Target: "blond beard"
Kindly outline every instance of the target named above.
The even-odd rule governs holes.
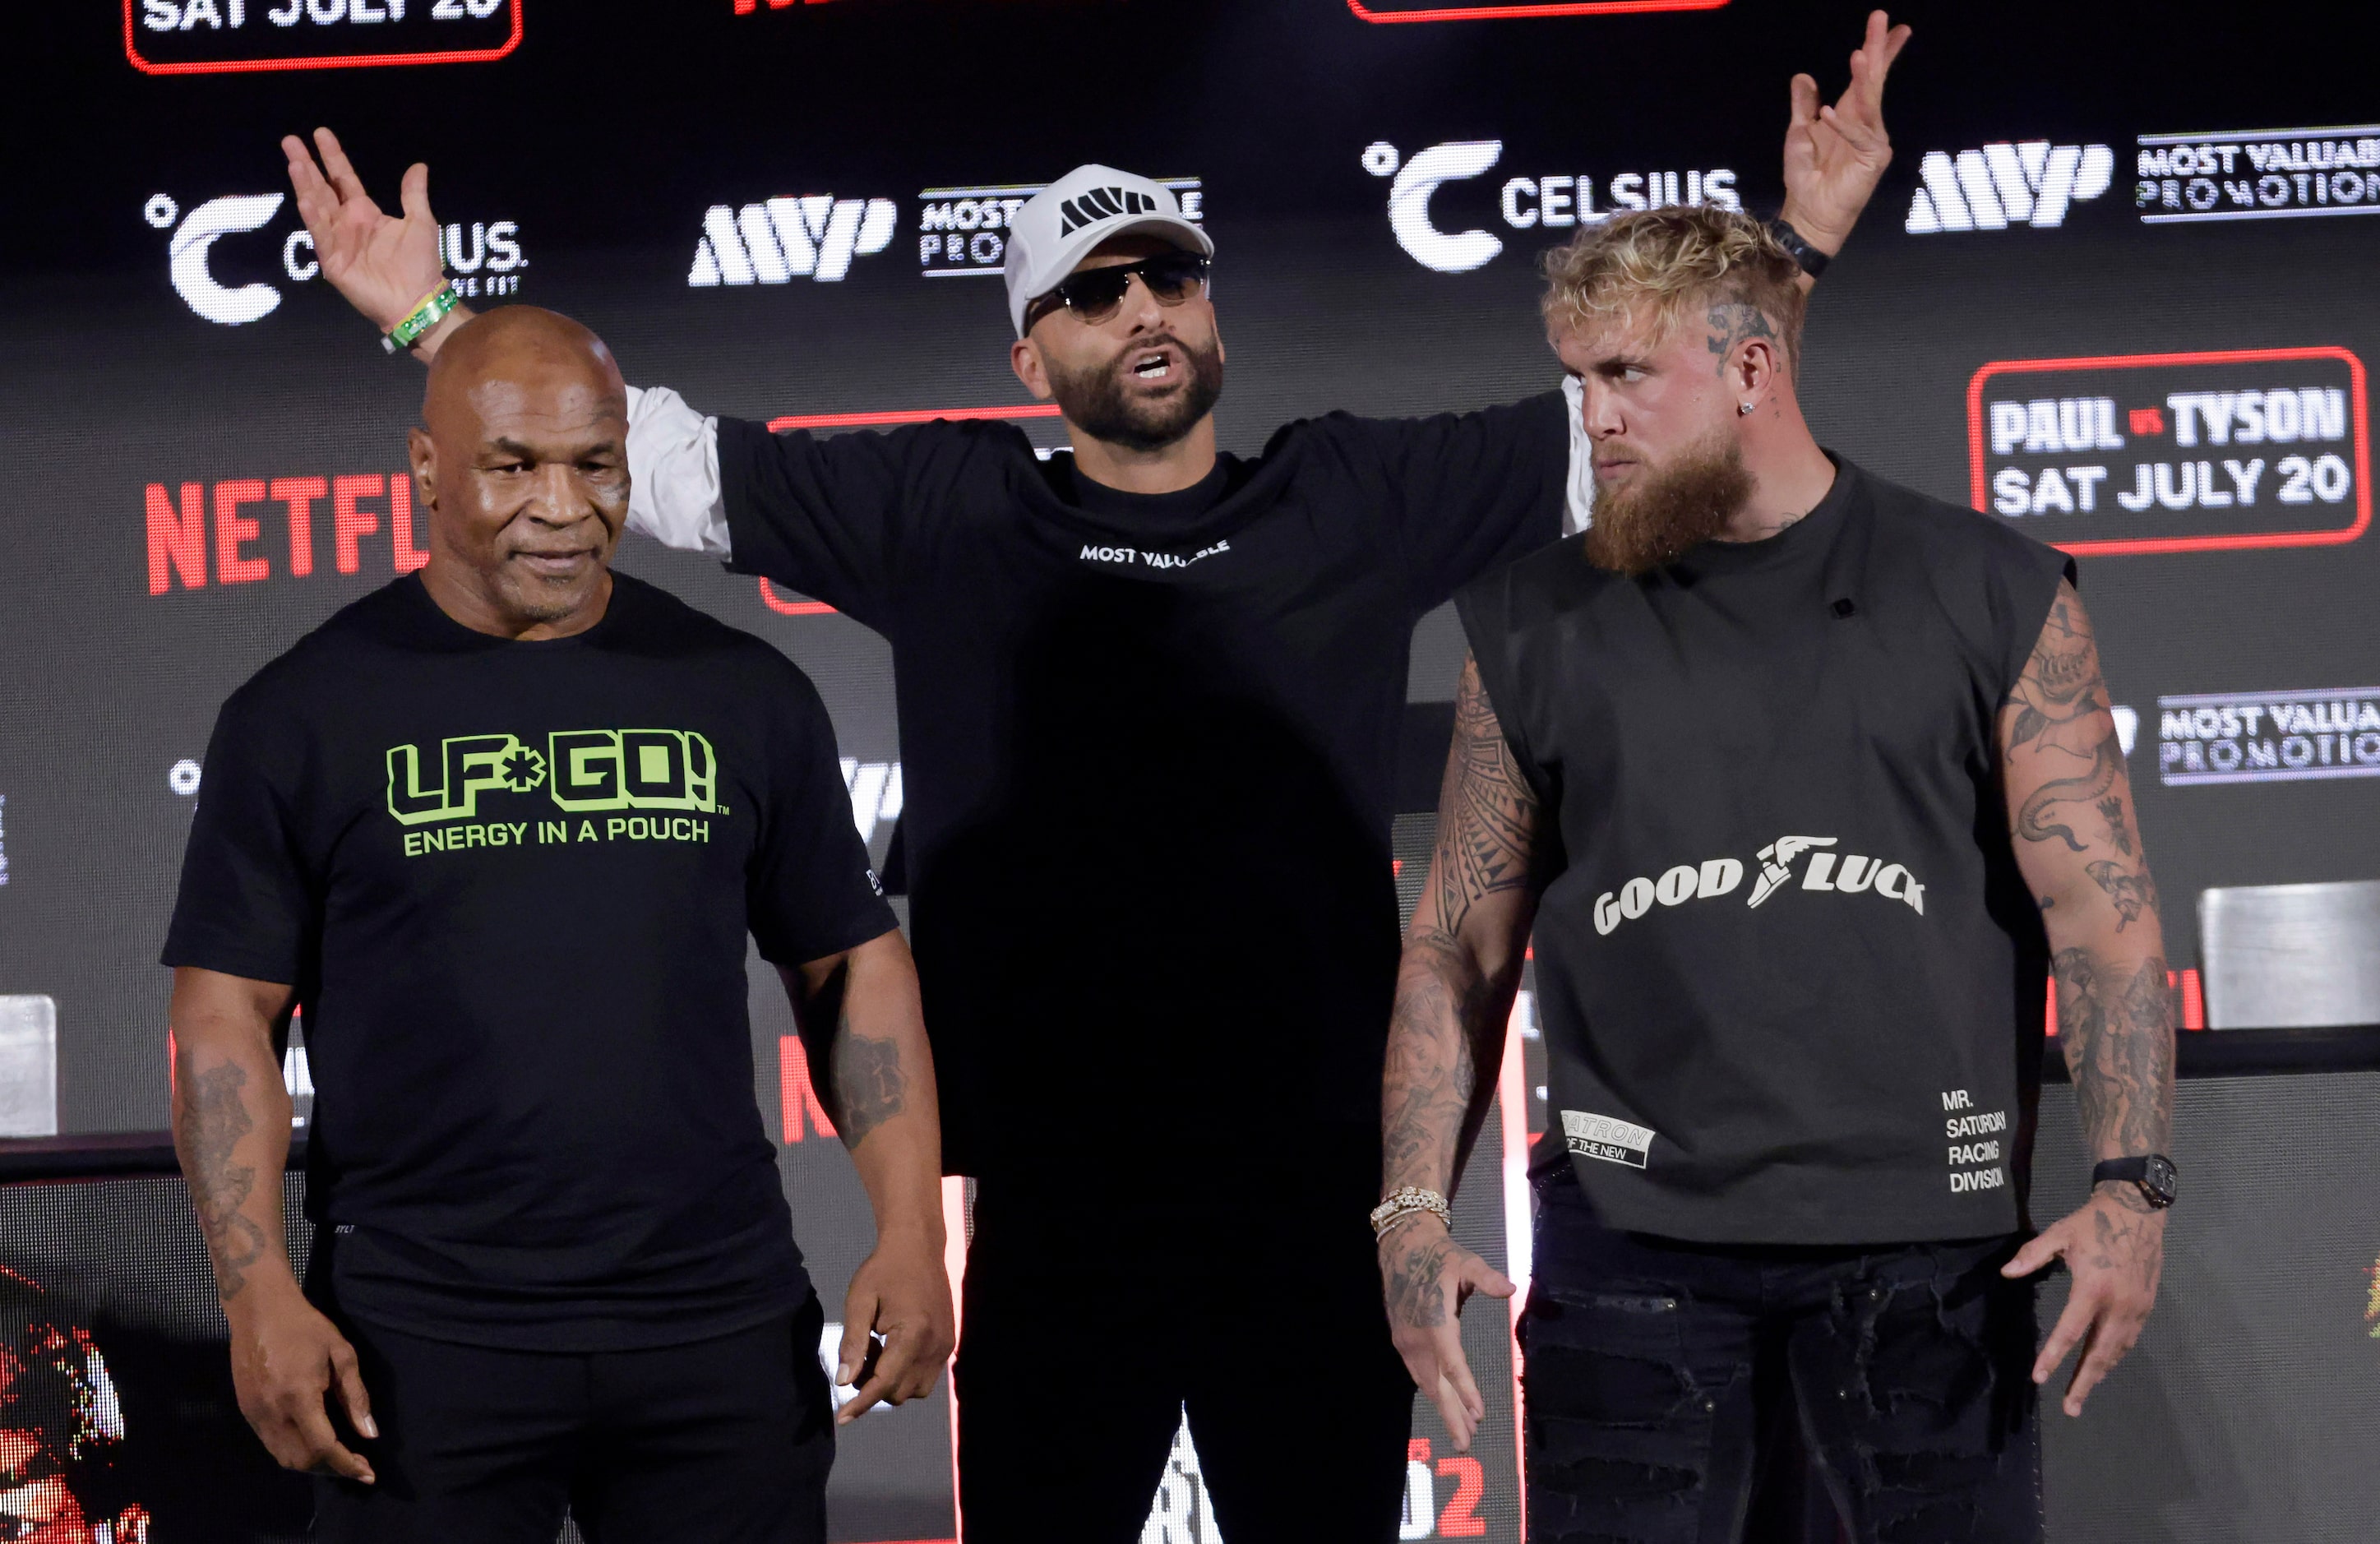
[[[1631,484],[1618,489],[1599,489],[1585,540],[1585,555],[1597,567],[1633,577],[1672,562],[1719,533],[1749,501],[1755,485],[1734,437],[1723,428],[1640,474]]]

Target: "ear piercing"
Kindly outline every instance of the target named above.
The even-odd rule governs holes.
[[[1739,416],[1748,416],[1754,409],[1754,404],[1747,402],[1739,404]]]

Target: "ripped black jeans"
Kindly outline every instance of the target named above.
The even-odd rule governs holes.
[[[2036,1400],[2028,1371],[2036,1345],[2033,1284],[1999,1277],[2017,1238],[1862,1248],[1694,1246],[1602,1229],[1566,1170],[1539,1180],[1532,1292],[1521,1324],[1530,1544],[2036,1544],[2043,1537]]]

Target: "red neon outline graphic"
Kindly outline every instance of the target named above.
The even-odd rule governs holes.
[[[1664,11],[1705,10],[1725,7],[1730,0],[1581,0],[1542,5],[1488,5],[1406,11],[1374,11],[1358,0],[1346,0],[1352,13],[1361,20],[1373,24],[1587,16]]]
[[[1517,1335],[1530,1293],[1534,1270],[1533,1211],[1528,1175],[1530,1150],[1523,1006],[1517,992],[1508,1019],[1504,1053],[1498,1071],[1498,1098],[1501,1124],[1507,1274],[1518,1289],[1508,1302],[1508,1350],[1512,1384],[1519,1538],[1527,1538],[1527,1479],[1524,1434],[1523,1355]],[[1516,1269],[1525,1258],[1526,1269]],[[1533,945],[1526,955],[1533,959]]]
[[[832,614],[835,609],[824,602],[806,600],[793,601],[780,598],[771,581],[763,576],[758,581],[759,598],[771,612],[784,615]]]
[[[2350,368],[2357,498],[2355,519],[2347,528],[2311,531],[2270,531],[2221,536],[2100,540],[2048,543],[2070,554],[2120,554],[2282,548],[2346,544],[2362,537],[2373,520],[2365,370],[2360,359],[2343,346],[2323,346],[2190,352],[1988,362],[1978,370],[1970,382],[1968,400],[1972,507],[1988,514],[1982,396],[1985,381],[1998,374],[2064,371],[2324,359],[2342,361]]]
[[[938,419],[966,420],[1038,419],[1061,417],[1060,406],[1052,402],[995,407],[891,410],[781,416],[768,421],[771,432],[801,430],[891,426],[927,422]],[[758,580],[759,598],[771,611],[783,615],[832,614],[835,609],[822,602],[781,600],[766,577]]]
[[[965,420],[1036,419],[1060,417],[1062,409],[1052,402],[1011,406],[876,411],[782,416],[769,420],[767,427],[773,432],[795,429],[847,428],[921,423],[940,419]]]
[[[197,74],[244,73],[391,66],[407,66],[490,61],[504,57],[516,49],[524,37],[523,0],[507,0],[512,13],[512,32],[502,45],[490,49],[419,52],[401,54],[280,57],[160,64],[145,60],[137,50],[132,0],[124,0],[124,42],[128,63],[142,73],[162,76]]]

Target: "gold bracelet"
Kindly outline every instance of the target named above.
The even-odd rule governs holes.
[[[1419,1186],[1406,1185],[1390,1192],[1368,1215],[1377,1238],[1384,1234],[1388,1227],[1405,1216],[1425,1211],[1436,1216],[1451,1231],[1451,1210],[1444,1197],[1436,1191]]]

